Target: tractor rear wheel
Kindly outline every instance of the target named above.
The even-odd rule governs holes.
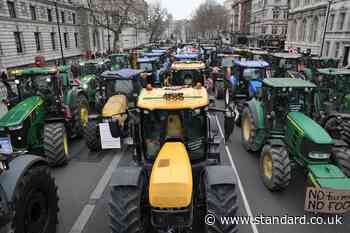
[[[248,107],[244,108],[243,113],[241,119],[241,135],[243,146],[244,147],[246,151],[251,151],[255,152],[259,150],[260,148],[255,144],[256,132],[257,127],[255,123],[251,112]]]
[[[340,166],[339,167],[347,177],[350,177],[350,149],[349,149],[345,146],[334,146],[332,149],[332,158],[336,165]]]
[[[14,203],[15,214],[11,226],[12,230],[9,232],[20,233],[26,232],[29,233],[56,233],[56,225],[58,221],[57,216],[59,210],[58,205],[57,187],[54,179],[51,175],[47,166],[38,166],[30,169],[22,176],[18,182],[18,185],[15,192]]]
[[[147,206],[147,187],[145,178],[142,175],[137,187],[129,186],[121,186],[111,187],[111,200],[109,204],[110,208],[110,225],[112,233],[147,233],[150,226],[150,212]]]
[[[342,124],[342,130],[343,130],[342,134],[342,138],[346,143],[350,144],[350,120],[348,119],[344,119],[344,122]]]
[[[287,188],[290,182],[291,178],[291,162],[287,150],[283,147],[273,147],[270,145],[265,145],[262,151],[260,159],[260,173],[264,184],[269,190],[274,191],[279,191],[283,190]]]
[[[87,125],[84,129],[83,132],[85,141],[88,148],[92,151],[97,151],[101,150],[101,143],[99,130],[98,123],[95,121],[90,121],[92,120],[88,121]]]
[[[49,123],[44,126],[44,140],[43,138],[44,153],[47,159],[50,166],[57,166],[62,165],[67,163],[69,159],[68,138],[67,133],[65,127],[63,123]]]
[[[232,224],[221,224],[220,218],[223,216],[230,216],[232,217],[237,216],[238,208],[238,197],[236,187],[234,184],[220,184],[209,186],[206,175],[205,177],[204,175],[205,195],[206,213],[206,217],[211,216],[215,220],[213,225],[209,224],[205,224],[205,233],[234,233],[238,232],[238,225]]]
[[[82,133],[84,128],[87,126],[89,113],[89,103],[87,99],[84,95],[78,95],[77,100],[76,98],[76,103],[72,111],[73,117],[73,127],[72,132],[73,130],[73,135],[76,135],[77,137],[81,137],[83,133]]]

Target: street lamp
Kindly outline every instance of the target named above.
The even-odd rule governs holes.
[[[333,2],[333,0],[328,0],[328,4],[326,16],[325,21],[323,33],[322,37],[321,46],[320,53],[320,57],[322,57],[323,53],[324,44],[325,42],[325,38],[327,30],[328,23],[330,11],[331,9],[331,5]]]
[[[62,64],[64,65],[66,64],[64,55],[63,50],[62,41],[61,32],[59,18],[59,14],[57,4],[57,0],[54,3],[56,15],[57,29],[58,27],[59,40],[60,44],[61,56]]]

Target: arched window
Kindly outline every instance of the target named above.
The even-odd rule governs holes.
[[[303,19],[300,24],[299,27],[299,31],[298,29],[299,33],[298,40],[301,41],[305,41],[306,39],[306,35],[305,31],[306,31],[305,29],[307,21],[306,19]]]
[[[290,41],[296,41],[297,37],[296,39],[296,34],[297,22],[295,19],[292,23],[291,21],[290,33],[289,31],[290,35]]]
[[[312,22],[311,30],[310,30],[312,35],[311,37],[311,41],[313,42],[316,42],[318,39],[318,27],[319,21],[318,17],[315,17]]]

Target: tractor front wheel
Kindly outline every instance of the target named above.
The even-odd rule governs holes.
[[[150,225],[150,214],[149,207],[147,207],[147,187],[145,178],[142,175],[137,187],[131,186],[121,186],[111,187],[111,200],[109,204],[110,208],[110,225],[112,233],[147,233]]]
[[[283,190],[287,188],[290,182],[291,178],[291,162],[287,150],[283,147],[273,147],[270,145],[265,145],[262,151],[260,159],[260,173],[264,184],[269,190],[274,191],[279,191]]]
[[[83,132],[85,141],[88,148],[92,151],[97,151],[101,150],[101,142],[98,124],[98,122],[89,120]]]
[[[238,225],[234,224],[222,224],[220,220],[221,216],[237,216],[238,208],[238,197],[236,187],[234,184],[218,184],[210,186],[208,183],[206,175],[204,178],[205,192],[206,212],[206,217],[211,216],[214,224],[206,224],[204,233],[234,233],[238,232]]]
[[[248,107],[244,108],[243,113],[241,119],[241,135],[243,146],[244,147],[246,151],[251,151],[255,152],[259,150],[260,148],[255,144],[256,133],[257,125],[256,127],[252,114]]]
[[[339,167],[347,177],[350,177],[350,150],[345,146],[334,146],[332,150],[332,158],[336,165],[340,166]]]
[[[19,179],[14,198],[14,205],[15,213],[11,227],[11,232],[17,233],[21,233],[25,232],[30,233],[55,233],[56,229],[58,209],[58,201],[57,188],[54,179],[51,175],[47,166],[39,166],[30,169]]]
[[[67,132],[63,123],[49,123],[44,126],[44,153],[47,159],[50,166],[57,166],[62,165],[67,163],[69,159],[68,140]]]

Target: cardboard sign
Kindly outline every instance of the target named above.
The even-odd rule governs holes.
[[[120,137],[118,138],[116,138],[112,137],[109,125],[108,123],[100,123],[99,126],[100,135],[101,139],[101,145],[102,149],[117,149],[121,148],[121,141]]]
[[[305,205],[304,209],[306,211],[320,213],[341,214],[350,211],[350,191],[343,190],[323,189],[309,187],[306,192]]]

